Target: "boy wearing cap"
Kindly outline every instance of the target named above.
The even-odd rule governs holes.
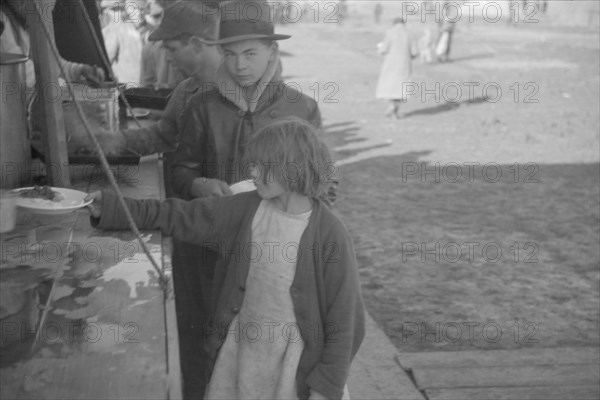
[[[256,131],[280,118],[295,116],[308,121],[317,128],[321,127],[320,113],[316,102],[283,82],[277,40],[289,39],[289,35],[274,34],[272,11],[266,2],[236,1],[222,4],[219,39],[211,43],[220,45],[225,58],[217,71],[215,83],[207,86],[191,99],[181,137],[181,142],[175,154],[173,172],[173,188],[180,197],[187,199],[200,197],[230,195],[229,185],[248,178],[242,162],[245,143]]]
[[[216,14],[207,8],[203,8],[189,1],[177,1],[166,8],[160,25],[147,38],[151,41],[161,41],[170,62],[186,79],[179,83],[173,91],[159,122],[147,127],[121,131],[123,135],[105,134],[97,135],[105,151],[118,153],[120,149],[125,147],[142,155],[174,150],[177,146],[179,135],[183,127],[183,115],[192,96],[208,83],[213,81],[215,72],[222,57],[217,46],[209,45],[206,41],[215,39],[218,27]]]

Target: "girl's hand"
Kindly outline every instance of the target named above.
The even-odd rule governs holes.
[[[93,200],[93,201],[88,207],[92,216],[96,218],[100,218],[102,211],[102,193],[99,191],[94,191],[96,192],[89,193],[84,200],[85,201]]]
[[[192,183],[190,190],[191,197],[195,198],[202,197],[217,197],[228,196],[233,194],[227,183],[221,180],[201,177],[202,178],[196,178]]]

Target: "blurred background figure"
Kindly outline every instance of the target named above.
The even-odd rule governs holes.
[[[106,13],[111,17],[105,19],[109,22],[103,27],[102,32],[104,38],[108,60],[111,65],[114,75],[118,82],[138,87],[139,83],[141,68],[141,59],[143,43],[141,35],[138,29],[143,20],[142,11],[145,7],[145,1],[139,0],[135,1],[127,0],[104,0],[100,3],[104,13]]]
[[[400,104],[407,101],[406,90],[406,83],[410,80],[412,73],[412,59],[418,54],[414,48],[403,18],[394,18],[393,25],[386,33],[385,39],[377,45],[380,55],[385,56],[379,77],[376,90],[376,98],[388,100],[390,104],[385,116],[397,119],[403,118],[400,112]]]
[[[439,62],[448,62],[451,49],[452,39],[454,31],[455,26],[455,22],[450,21],[445,18],[440,18],[438,25],[438,39],[436,47],[436,55]]]
[[[347,19],[348,15],[348,5],[346,1],[347,0],[338,0],[337,7],[338,5],[337,16],[337,20],[339,24],[341,24]]]
[[[418,44],[419,58],[422,63],[431,63],[433,60],[433,43],[432,38],[431,29],[427,28],[425,31],[423,36],[419,39]]]
[[[142,27],[142,41],[143,41],[140,82],[140,86],[157,89],[174,89],[184,78],[183,76],[168,59],[168,55],[162,41],[154,41],[148,40],[149,35],[159,26],[162,20],[164,7],[159,0],[148,0],[144,16],[144,21]]]
[[[374,19],[377,24],[381,21],[380,20],[382,14],[383,8],[381,4],[380,3],[376,3],[374,9]]]

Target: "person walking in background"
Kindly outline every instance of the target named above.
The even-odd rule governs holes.
[[[450,54],[453,36],[456,20],[453,16],[445,16],[440,18],[438,22],[438,38],[436,46],[436,55],[439,62],[443,63],[449,61],[449,56]]]
[[[419,39],[418,44],[419,58],[422,63],[431,63],[433,60],[433,44],[431,32],[431,29],[427,28],[424,32],[423,36]]]
[[[111,10],[107,13],[111,16],[108,23],[102,30],[109,63],[110,63],[116,80],[120,83],[124,83],[128,85],[139,86],[140,73],[141,69],[141,57],[143,44],[141,35],[137,28],[142,23],[141,11],[143,8],[143,3],[139,0],[135,3],[124,0],[104,0],[101,4],[102,7]]]
[[[209,382],[204,399],[350,399],[347,383],[351,363],[365,337],[365,315],[352,239],[338,216],[320,200],[330,184],[326,166],[333,164],[329,150],[319,138],[315,127],[297,118],[288,118],[268,125],[251,137],[246,147],[246,161],[256,190],[222,198],[211,197],[189,201],[170,199],[165,201],[124,199],[139,229],[158,229],[177,240],[195,244],[214,243],[222,249],[222,256],[214,266],[211,317],[204,340],[207,353]],[[94,199],[91,224],[102,229],[128,229],[127,221],[115,195],[108,191],[90,193],[87,199]],[[276,242],[291,244],[296,251],[270,251],[268,245]],[[247,247],[253,249],[251,257],[242,254]],[[298,173],[290,174],[288,167],[293,166]],[[247,335],[249,325],[256,329]],[[331,253],[332,243],[337,251]]]
[[[183,76],[168,59],[168,51],[163,45],[162,41],[152,40],[148,38],[159,25],[163,16],[163,8],[158,0],[148,0],[146,7],[142,32],[142,41],[143,41],[140,82],[140,86],[157,89],[174,89],[184,78]]]
[[[377,45],[378,51],[384,58],[376,89],[376,98],[388,100],[390,103],[386,116],[398,119],[402,118],[400,111],[400,104],[407,101],[406,92],[406,83],[410,80],[412,73],[412,60],[417,54],[410,37],[403,18],[394,18],[393,25],[386,33],[384,40]]]
[[[380,3],[376,3],[374,9],[374,19],[376,24],[379,24],[383,9],[382,5]]]

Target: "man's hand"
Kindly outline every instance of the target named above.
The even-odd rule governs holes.
[[[100,218],[102,211],[102,194],[99,190],[94,192],[90,193],[85,197],[84,201],[86,202],[90,200],[94,200],[93,201],[88,207],[92,216],[96,218]]]
[[[233,194],[230,189],[227,183],[223,181],[217,179],[203,178],[195,178],[190,188],[190,193],[191,197],[195,198],[202,197],[211,197],[213,196],[218,197],[231,195]]]
[[[81,75],[87,82],[90,86],[95,87],[100,87],[105,80],[105,75],[103,69],[95,66],[84,64],[81,70]]]

